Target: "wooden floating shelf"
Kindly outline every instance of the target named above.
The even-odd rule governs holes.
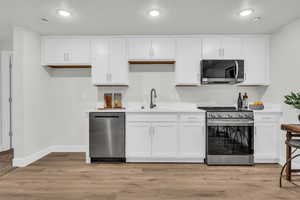
[[[75,69],[88,68],[92,68],[92,66],[90,65],[72,65],[58,66],[54,65],[56,66],[52,65],[47,66],[50,68],[63,69]]]
[[[177,62],[175,61],[128,61],[129,64],[174,64]]]

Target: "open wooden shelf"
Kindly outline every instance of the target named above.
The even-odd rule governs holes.
[[[63,69],[75,69],[88,68],[92,68],[92,66],[90,65],[68,65],[62,66],[52,65],[47,66],[50,68]]]
[[[128,61],[129,64],[174,64],[177,62],[175,61]]]

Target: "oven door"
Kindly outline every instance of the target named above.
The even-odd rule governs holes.
[[[201,63],[201,72],[202,70],[201,77],[202,75],[201,80],[202,84],[222,84],[227,83],[232,84],[239,83],[244,81],[244,60],[202,60]]]
[[[253,121],[245,120],[218,120],[216,121],[212,120],[208,120],[207,129],[207,164],[218,165],[253,165],[254,141],[254,125]]]

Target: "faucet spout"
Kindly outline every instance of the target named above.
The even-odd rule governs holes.
[[[156,108],[156,104],[153,103],[153,97],[156,98],[157,98],[157,94],[155,89],[153,87],[150,92],[150,109],[154,108],[155,106]]]

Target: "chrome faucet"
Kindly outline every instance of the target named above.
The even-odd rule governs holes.
[[[151,109],[157,106],[156,105],[156,104],[153,103],[153,95],[154,93],[154,98],[157,98],[157,94],[155,89],[153,88],[152,87],[150,94],[150,109]]]

